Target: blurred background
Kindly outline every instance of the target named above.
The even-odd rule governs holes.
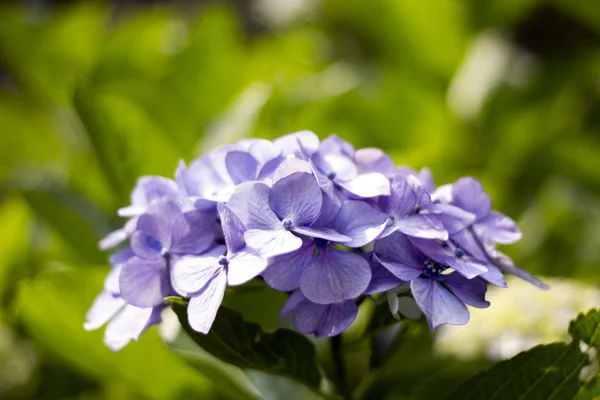
[[[172,177],[179,158],[188,161],[208,149],[246,137],[272,138],[307,128],[324,137],[334,132],[358,147],[378,146],[389,152],[398,164],[431,168],[439,185],[467,174],[480,178],[492,197],[495,208],[518,220],[525,236],[519,244],[504,249],[522,267],[545,278],[553,288],[549,293],[511,279],[509,289],[490,291],[491,308],[475,313],[468,327],[442,329],[434,336],[420,325],[404,330],[374,379],[360,383],[371,356],[358,331],[366,326],[360,323],[347,334],[349,374],[366,398],[419,399],[442,395],[481,368],[535,344],[565,339],[568,322],[577,312],[600,306],[600,25],[600,4],[595,0],[400,1],[396,0],[279,0],[172,2],[143,1],[87,2],[39,0],[0,4],[0,399],[51,399],[312,398],[316,395],[292,388],[291,383],[255,373],[245,374],[202,354],[191,361],[170,351],[155,328],[115,355],[102,344],[102,331],[85,332],[81,324],[108,271],[107,256],[97,249],[97,240],[122,223],[115,215],[116,208],[126,205],[136,178],[146,173]],[[286,296],[261,289],[229,295],[226,302],[269,330],[277,325],[277,311]],[[372,307],[366,304],[360,314],[363,321]],[[161,335],[171,341],[176,333],[163,331]],[[174,341],[185,349],[185,338]]]

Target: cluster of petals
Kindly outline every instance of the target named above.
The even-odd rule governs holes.
[[[377,148],[358,149],[334,135],[322,141],[313,132],[301,131],[274,140],[250,139],[216,149],[187,165],[180,161],[173,180],[156,176],[140,177],[131,195],[131,204],[117,212],[127,219],[123,227],[109,234],[100,243],[101,249],[118,249],[109,260],[113,267],[83,326],[94,330],[106,324],[105,343],[115,351],[139,337],[148,327],[161,321],[161,311],[168,306],[167,296],[179,296],[189,299],[188,322],[195,331],[208,333],[228,287],[241,285],[253,279],[262,279],[273,289],[291,294],[280,314],[291,318],[297,331],[319,337],[335,336],[350,326],[358,314],[358,300],[378,294],[388,299],[392,313],[410,315],[401,305],[413,304],[425,315],[431,329],[446,323],[462,326],[470,319],[466,305],[483,308],[490,306],[485,297],[488,284],[505,287],[504,273],[514,274],[544,289],[546,285],[518,267],[495,246],[517,242],[522,236],[515,221],[491,209],[491,202],[478,180],[466,176],[451,184],[436,188],[428,168],[419,172],[404,166],[396,167],[389,156]]]

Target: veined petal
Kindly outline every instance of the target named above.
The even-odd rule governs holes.
[[[364,173],[358,175],[350,181],[342,182],[336,179],[336,183],[349,192],[357,196],[364,198],[368,198],[380,196],[386,196],[390,195],[390,183],[387,177],[380,173],[374,172],[369,173]]]
[[[227,251],[229,254],[233,254],[242,249],[245,245],[244,234],[245,228],[241,221],[227,206],[220,202],[217,206],[220,218],[223,234],[227,247]]]
[[[469,312],[464,303],[446,289],[438,282],[434,279],[426,278],[420,278],[411,281],[411,291],[416,302],[427,318],[431,330],[433,330],[438,326],[447,323],[454,325],[465,325],[469,320]]]
[[[274,183],[269,196],[269,204],[271,208],[281,220],[285,219],[289,219],[293,222],[293,226],[305,226],[310,224],[317,219],[321,211],[323,200],[322,192],[312,174],[301,172],[297,172]]]
[[[416,266],[422,266],[425,259],[417,253],[405,235],[401,233],[397,232],[382,239],[376,240],[373,251],[380,261],[382,260],[394,262],[401,262],[402,264]]]
[[[223,299],[227,280],[224,270],[211,280],[200,293],[190,299],[187,312],[190,325],[194,330],[203,333],[208,333],[213,323],[220,305]]]
[[[362,294],[369,284],[371,277],[371,271],[368,262],[361,256],[326,246],[319,250],[312,263],[303,272],[300,279],[300,287],[304,295],[313,302],[323,304],[328,304],[354,298]]]
[[[240,285],[252,279],[262,273],[267,266],[267,261],[254,252],[248,249],[238,252],[229,259],[227,279],[227,283],[230,285]]]
[[[448,204],[437,204],[437,207],[441,212],[435,216],[440,220],[450,235],[461,231],[465,229],[470,225],[474,223],[477,218],[475,214],[463,210],[455,206]]]
[[[315,247],[313,240],[303,240],[302,247],[290,253],[273,257],[268,260],[268,265],[262,274],[265,281],[269,286],[279,291],[291,291],[297,289],[300,283],[300,277],[305,268],[312,262],[312,254]]]
[[[281,227],[281,221],[269,206],[269,197],[271,189],[266,184],[258,182],[245,182],[237,186],[226,205],[239,218],[246,229],[277,229]]]
[[[147,260],[136,257],[134,257],[124,265],[119,278],[120,282],[120,291],[121,295],[126,302],[137,307],[142,308],[156,306],[162,304],[165,297],[169,295],[169,284],[166,263],[163,259],[153,260]]]
[[[362,201],[347,200],[342,206],[336,218],[334,226],[344,235],[348,236],[352,240],[343,244],[353,248],[360,247],[375,240],[382,232],[385,228],[388,221],[388,217]]]
[[[424,269],[421,265],[409,264],[382,259],[375,255],[375,259],[386,269],[393,275],[398,279],[405,281],[410,281],[419,277],[423,273]]]
[[[417,197],[412,189],[405,179],[399,176],[395,176],[393,180],[389,183],[390,187],[390,197],[382,197],[380,200],[381,207],[383,211],[397,218],[414,213],[417,203]]]
[[[300,151],[299,144],[301,144],[305,152],[311,155],[319,150],[320,141],[317,135],[310,131],[305,130],[283,136],[275,140],[274,143],[277,147],[281,149],[283,155],[294,155]]]
[[[487,266],[488,271],[478,276],[480,278],[496,286],[506,288],[508,286],[500,269],[495,266],[491,264]]]
[[[444,228],[443,224],[432,214],[413,214],[415,215],[410,215],[394,220],[394,225],[396,225],[398,230],[409,236],[432,239],[447,240],[448,238],[448,233]]]
[[[465,229],[451,235],[451,239],[455,242],[464,250],[476,259],[485,262],[489,260],[481,245],[478,238],[476,238],[473,231],[469,229]]]
[[[484,299],[487,289],[485,282],[480,279],[468,279],[456,273],[452,273],[452,274],[444,276],[444,283],[452,292],[455,296],[463,302],[477,308],[485,308],[489,307],[490,303]]]
[[[365,148],[355,151],[355,159],[358,167],[359,173],[376,172],[386,175],[390,175],[394,173],[395,165],[391,158],[384,152],[380,149],[376,148]]]
[[[115,295],[105,290],[98,295],[89,311],[88,311],[84,325],[84,330],[94,330],[99,328],[109,321],[120,309],[124,307],[126,303],[119,295]]]
[[[375,259],[371,266],[372,277],[368,287],[363,294],[383,293],[396,287],[403,282],[386,268],[377,260]]]
[[[153,236],[148,235],[140,231],[136,231],[131,238],[130,245],[133,252],[136,256],[142,258],[150,260],[158,260],[162,258],[161,252],[163,248],[162,243],[158,239]]]
[[[497,243],[506,244],[511,244],[516,242],[521,239],[522,235],[515,221],[504,215],[494,211],[492,211],[475,225],[476,230],[480,235]]]
[[[130,305],[126,305],[109,323],[105,331],[104,341],[106,345],[114,351],[118,351],[132,340],[137,340],[142,333],[151,325],[160,321],[160,313],[156,309],[151,307],[145,308],[141,308]]]
[[[340,206],[341,202],[339,194],[339,190],[335,186],[333,180],[329,178],[326,174],[320,171],[314,164],[312,160],[309,160],[310,167],[312,172],[316,179],[319,186],[327,196],[336,206]]]
[[[199,254],[203,252],[213,245],[215,238],[215,231],[214,227],[216,219],[215,212],[206,212],[193,210],[179,215],[173,222],[171,230],[171,245],[170,252],[180,254]]]
[[[463,177],[456,181],[452,186],[452,192],[453,204],[466,211],[475,214],[479,220],[480,219],[486,216],[490,211],[491,207],[491,200],[488,194],[484,191],[480,182],[474,178],[468,177]]]
[[[218,257],[224,253],[223,245],[218,247],[205,254],[197,256],[189,256],[177,257],[172,260],[171,267],[171,279],[173,287],[180,295],[185,296],[201,291],[210,280],[224,268],[218,264]]]
[[[282,151],[272,142],[268,140],[262,139],[258,139],[252,143],[249,148],[248,151],[261,166],[264,166],[268,162],[281,156]]]
[[[326,305],[313,303],[307,300],[303,300],[295,309],[293,318],[295,327],[302,333],[312,333],[317,337],[329,337],[338,335],[349,327],[356,318],[358,312],[358,308],[354,301],[349,300],[339,304],[330,304]]]
[[[270,230],[250,229],[245,232],[244,236],[247,246],[256,250],[263,258],[267,258],[289,253],[299,248],[302,244],[302,240],[291,232],[282,229],[274,230]]]
[[[227,170],[234,184],[255,180],[258,174],[259,165],[256,159],[249,153],[244,151],[231,151],[227,153],[225,160]]]

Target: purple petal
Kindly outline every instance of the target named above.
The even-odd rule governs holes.
[[[488,271],[478,276],[480,278],[496,286],[505,288],[508,287],[501,270],[495,266],[490,264],[487,267]]]
[[[237,186],[227,203],[227,207],[239,218],[244,226],[248,229],[276,229],[281,227],[280,219],[277,216],[271,209],[269,205],[269,197],[271,189],[266,184],[257,182],[245,182]]]
[[[324,153],[321,151],[312,156],[312,160],[314,164],[323,174],[335,176],[336,182],[344,182],[352,180],[357,176],[358,172],[356,165],[353,159],[346,155],[339,153]]]
[[[258,174],[258,169],[259,165],[256,159],[249,153],[242,151],[232,151],[227,154],[225,161],[228,172],[234,184],[238,184],[243,182],[255,180]]]
[[[340,209],[340,205],[333,202],[328,196],[323,196],[323,204],[320,216],[318,218],[311,226],[316,227],[333,227],[338,213]]]
[[[234,255],[229,259],[227,281],[228,284],[233,286],[242,284],[254,278],[263,272],[267,266],[267,261],[249,249],[243,250]]]
[[[405,262],[385,260],[375,255],[375,259],[386,269],[392,274],[401,280],[410,281],[419,277],[423,273],[424,269],[421,265],[409,264]]]
[[[227,206],[222,203],[218,203],[218,208],[223,234],[227,247],[227,251],[229,254],[233,254],[242,249],[245,245],[244,234],[245,228],[241,221]]]
[[[319,186],[327,196],[335,205],[340,206],[341,202],[339,195],[338,190],[332,180],[324,173],[319,170],[314,164],[311,159],[309,162],[311,170],[316,179]]]
[[[287,316],[292,313],[299,303],[306,300],[306,298],[300,290],[296,290],[292,293],[291,293],[287,300],[280,311],[279,315],[283,318]]]
[[[281,149],[283,155],[294,155],[300,151],[299,144],[300,143],[309,156],[318,151],[320,142],[318,137],[312,131],[301,131],[295,133],[289,134],[281,137],[275,140],[274,144]]]
[[[300,277],[305,268],[312,262],[312,254],[315,247],[313,240],[303,240],[302,246],[297,250],[287,254],[270,258],[266,269],[262,274],[265,281],[269,286],[279,291],[291,291],[297,289],[300,283]]]
[[[269,204],[271,208],[281,220],[286,219],[290,219],[294,226],[305,226],[310,224],[317,219],[321,211],[323,200],[322,192],[312,174],[300,172],[291,175],[276,182],[271,189],[269,200]]]
[[[323,247],[317,254],[310,265],[303,272],[300,279],[300,287],[304,295],[311,301],[322,304],[327,304],[357,297],[364,292],[371,279],[371,271],[368,262],[359,255],[343,251],[330,247]]]
[[[431,239],[448,240],[448,232],[444,229],[443,225],[435,215],[431,214],[416,214],[414,215],[410,215],[395,219],[393,222],[399,231],[407,235],[415,237]]]
[[[177,198],[177,184],[173,181],[164,177],[154,176],[146,176],[138,179],[138,180],[131,196],[131,206],[119,209],[118,216],[127,217],[131,217],[139,215],[143,213],[152,201],[163,198]]]
[[[128,239],[128,235],[125,229],[117,229],[107,235],[99,241],[98,246],[100,250],[107,250],[117,246],[122,243]]]
[[[152,203],[144,214],[138,217],[137,221],[136,230],[141,232],[158,240],[164,248],[169,248],[171,244],[171,227],[173,222],[181,213],[181,208],[174,202],[168,199],[161,199]]]
[[[422,255],[417,253],[413,246],[409,241],[406,236],[398,232],[393,234],[375,242],[373,251],[380,261],[393,262],[399,262],[410,267],[423,269],[423,263],[425,259]]]
[[[351,242],[345,242],[344,245],[353,248],[361,247],[373,241],[380,235],[387,225],[388,219],[387,215],[380,212],[362,201],[347,200],[342,206],[338,214],[334,225],[340,233],[351,238]]]
[[[332,134],[321,143],[320,148],[320,152],[325,153],[335,153],[342,154],[350,158],[355,158],[355,151],[353,146],[348,142],[343,140],[336,135]]]
[[[275,170],[273,174],[272,181],[276,182],[280,180],[298,172],[302,172],[306,173],[311,174],[312,172],[310,165],[307,161],[296,158],[287,158],[282,161]]]
[[[260,169],[257,180],[260,181],[265,181],[269,180],[274,181],[274,177],[275,173],[281,165],[286,159],[282,157],[278,157],[269,161]]]
[[[382,264],[375,260],[371,265],[372,278],[367,288],[364,293],[365,294],[382,293],[397,287],[400,283],[404,282],[388,271]]]
[[[115,295],[107,291],[102,291],[97,297],[86,316],[86,320],[84,324],[84,329],[88,331],[98,329],[111,319],[120,309],[124,307],[126,303],[119,295]]]
[[[188,320],[193,330],[203,333],[208,333],[213,323],[220,305],[223,299],[225,291],[227,279],[224,270],[212,279],[198,295],[191,298],[188,307]]]
[[[550,287],[528,272],[516,266],[512,260],[512,259],[500,252],[496,250],[492,254],[493,259],[493,263],[498,267],[500,271],[516,276],[536,286],[541,289],[546,290],[550,288]]]
[[[136,256],[144,259],[153,260],[160,260],[162,256],[163,245],[153,236],[148,235],[141,232],[136,232],[132,237],[130,243],[131,248],[133,252]]]
[[[437,207],[441,212],[435,216],[443,223],[444,227],[449,233],[451,235],[464,229],[475,222],[476,218],[475,214],[463,210],[455,206],[447,204],[437,204]]]
[[[480,275],[488,271],[486,263],[479,262],[467,256],[460,257],[456,257],[453,249],[445,248],[436,241],[434,240],[413,238],[409,241],[424,254],[443,265],[450,266],[466,278],[470,279]]]
[[[253,229],[245,231],[244,235],[245,241],[249,247],[255,249],[263,258],[267,258],[289,253],[299,248],[302,244],[302,239],[301,239],[290,232],[282,229],[276,230],[266,230]]]
[[[375,172],[381,173],[385,175],[390,175],[394,173],[395,166],[391,158],[381,150],[377,148],[364,148],[356,151],[355,154],[355,159],[360,173]]]
[[[248,151],[259,164],[259,165],[263,166],[270,161],[280,157],[282,152],[274,143],[268,140],[262,139],[258,139],[249,147]]]
[[[120,291],[121,295],[126,302],[137,307],[150,307],[162,304],[165,297],[169,295],[169,286],[167,269],[165,259],[151,260],[145,260],[137,257],[133,257],[124,265],[119,278],[120,282]]]
[[[171,229],[172,235],[170,252],[180,254],[199,254],[203,252],[213,245],[215,238],[215,232],[214,227],[216,219],[214,212],[191,211],[182,214],[175,218]]]
[[[365,173],[357,175],[356,177],[349,181],[344,182],[336,181],[342,188],[353,194],[362,198],[368,198],[380,196],[386,196],[390,195],[390,183],[387,177],[380,173],[372,172],[370,173]]]
[[[482,248],[482,245],[479,240],[470,229],[465,229],[461,231],[451,235],[451,239],[470,255],[476,259],[484,262],[488,260],[488,258],[486,254]]]
[[[411,291],[416,302],[427,318],[431,330],[433,330],[438,326],[447,323],[454,325],[465,325],[469,320],[469,312],[464,303],[448,291],[438,282],[434,279],[426,278],[421,278],[411,281]]]
[[[452,190],[453,204],[464,210],[472,213],[476,215],[478,219],[482,218],[490,212],[491,206],[491,201],[489,196],[484,191],[480,182],[474,178],[468,177],[464,177],[456,181],[452,186]]]
[[[444,276],[444,283],[452,292],[455,296],[463,302],[477,308],[485,308],[489,307],[490,303],[484,299],[487,289],[485,282],[480,279],[467,279],[459,274],[453,273],[452,274]]]
[[[151,325],[160,322],[160,313],[159,309],[153,308],[140,308],[130,305],[128,305],[111,320],[106,329],[104,339],[106,345],[114,351],[118,351],[132,340],[138,340],[139,336]]]
[[[312,333],[317,337],[329,337],[338,335],[349,327],[356,318],[358,312],[358,308],[354,301],[349,300],[339,304],[331,304],[325,305],[313,303],[305,299],[295,307],[293,319],[294,325],[299,332],[304,333]]]
[[[380,202],[382,210],[387,213],[394,216],[397,219],[406,215],[413,214],[417,204],[417,197],[412,189],[405,179],[397,176],[391,181],[390,188],[390,196],[381,198]]]
[[[109,259],[110,264],[114,266],[121,264],[125,262],[135,255],[129,246],[118,251],[110,256]]]
[[[330,228],[320,227],[311,227],[306,226],[302,227],[295,227],[291,230],[296,233],[316,238],[320,238],[335,242],[342,243],[350,247],[354,246],[349,246],[349,242],[353,239],[345,235],[341,234],[335,230]]]
[[[506,244],[511,244],[516,242],[521,239],[522,235],[515,221],[504,215],[494,211],[492,211],[475,225],[476,230],[480,235],[497,243]]]
[[[187,256],[174,258],[171,264],[171,279],[173,287],[180,295],[185,296],[201,291],[210,280],[224,268],[218,264],[218,257],[223,255],[224,250],[223,246],[219,246],[205,254],[198,256]]]

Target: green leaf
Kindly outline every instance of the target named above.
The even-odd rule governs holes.
[[[312,343],[303,335],[287,329],[279,329],[272,333],[264,332],[258,324],[246,322],[241,314],[225,307],[221,306],[209,334],[202,334],[195,331],[191,328],[187,320],[187,302],[181,299],[169,298],[172,302],[172,307],[185,330],[196,343],[207,352],[228,363],[244,368],[261,370],[269,373],[281,375],[301,382],[315,389],[319,386],[321,376],[316,361],[316,352]]]
[[[579,372],[586,363],[588,358],[586,354],[581,353],[578,342],[574,341],[570,344],[558,343],[537,346],[510,359],[499,363],[486,371],[480,373],[469,379],[450,395],[448,399],[464,400],[475,399],[497,400],[502,399],[518,399],[522,400],[531,399],[572,399],[577,393],[581,385],[579,378]]]
[[[76,254],[87,263],[104,263],[107,256],[98,250],[97,241],[109,230],[108,222],[103,214],[86,198],[78,196],[67,188],[48,184],[47,187],[22,192],[24,198],[37,217],[49,224],[55,232],[59,234]]]
[[[569,327],[569,332],[574,340],[580,340],[591,346],[599,348],[600,346],[600,331],[599,327],[600,323],[600,312],[595,309],[591,309],[585,315],[582,313],[578,314],[575,320],[572,320]]]

